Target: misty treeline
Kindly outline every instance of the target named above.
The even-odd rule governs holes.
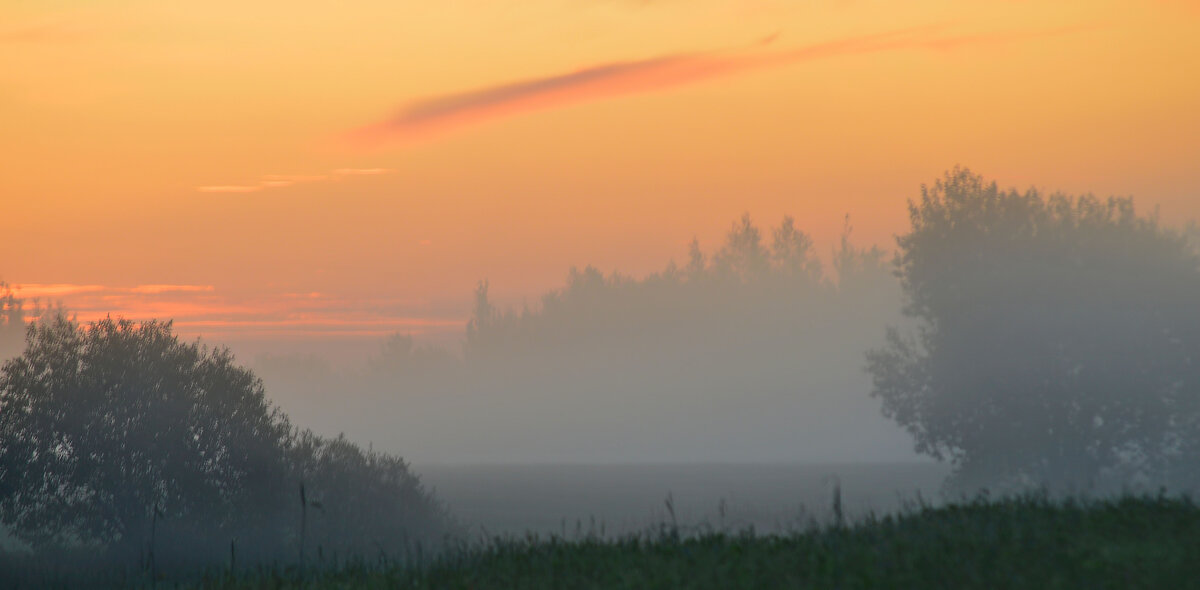
[[[765,236],[746,214],[729,230],[723,247],[707,256],[696,239],[690,244],[687,262],[682,267],[671,261],[664,270],[639,279],[615,273],[605,276],[597,268],[571,269],[564,288],[545,294],[536,308],[500,309],[489,300],[487,282],[479,284],[470,321],[467,325],[464,358],[470,364],[511,363],[526,359],[555,367],[560,357],[584,355],[604,365],[612,362],[643,359],[645,354],[684,353],[689,364],[715,359],[725,364],[741,351],[762,352],[761,343],[787,350],[786,341],[799,345],[819,330],[831,337],[843,310],[860,305],[871,289],[890,287],[882,250],[857,248],[851,243],[848,218],[839,246],[832,254],[832,269],[825,269],[810,237],[788,216]],[[679,342],[705,343],[712,358],[697,358],[696,349],[679,350]]]
[[[29,322],[35,321],[41,317],[68,313],[61,304],[53,302],[44,302],[39,299],[28,301],[15,295],[11,286],[4,281],[0,281],[0,361],[6,360],[20,354],[24,347],[27,326]]]
[[[167,324],[112,321],[80,326],[58,313],[31,325],[24,352],[0,372],[0,519],[23,539],[41,545],[74,540],[145,552],[151,531],[197,554],[237,542],[269,553],[309,548],[374,551],[454,528],[402,459],[361,447],[395,450],[424,460],[495,461],[883,461],[926,455],[952,464],[951,490],[1008,489],[1031,485],[1078,491],[1164,485],[1192,490],[1200,468],[1200,250],[1195,229],[1172,229],[1136,212],[1132,201],[1001,189],[967,170],[955,168],[909,203],[911,226],[891,252],[854,245],[848,220],[840,242],[824,254],[790,217],[763,230],[746,215],[731,226],[722,244],[706,251],[694,240],[685,259],[641,278],[587,268],[571,270],[564,286],[518,308],[496,304],[485,281],[479,284],[460,350],[446,350],[396,334],[358,368],[339,369],[311,355],[255,358],[253,374],[224,351],[178,341]],[[3,335],[20,327],[21,304],[8,293]],[[303,507],[296,492],[303,481],[308,497]]]
[[[1003,190],[968,170],[955,168],[909,202],[910,228],[898,237],[893,253],[854,245],[848,226],[832,252],[821,253],[791,218],[764,230],[745,217],[733,224],[721,246],[706,252],[694,241],[686,259],[642,278],[572,269],[564,285],[531,305],[504,308],[491,300],[487,283],[480,283],[460,354],[417,344],[410,336],[395,336],[360,370],[336,371],[312,359],[267,357],[256,364],[274,390],[323,425],[431,456],[507,460],[740,460],[877,461],[932,457],[952,465],[951,492],[1043,486],[1058,490],[1193,489],[1200,470],[1200,248],[1195,225],[1175,229],[1137,212],[1132,199]],[[320,390],[342,391],[337,409],[321,402]]]
[[[401,458],[361,448],[343,438],[323,438],[296,427],[267,398],[260,379],[239,365],[227,350],[179,340],[168,323],[107,319],[83,326],[59,312],[29,325],[24,351],[0,369],[0,523],[38,552],[106,548],[106,557],[154,568],[236,562],[294,561],[326,555],[402,555],[423,543],[430,548],[456,527]]]
[[[487,282],[479,283],[460,350],[447,350],[421,344],[409,335],[395,335],[358,369],[337,370],[313,356],[262,356],[253,365],[279,400],[299,420],[430,461],[572,462],[683,461],[840,461],[912,459],[910,440],[879,415],[878,406],[865,395],[869,382],[862,370],[864,352],[878,341],[884,325],[899,321],[899,288],[880,249],[855,246],[848,221],[837,245],[822,252],[790,217],[764,230],[746,215],[731,225],[722,243],[707,251],[693,240],[686,258],[640,278],[588,268],[570,270],[564,286],[516,308],[495,303]]]

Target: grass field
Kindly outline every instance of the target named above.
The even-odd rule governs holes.
[[[452,551],[416,566],[381,557],[299,569],[294,566],[256,567],[238,572],[216,571],[186,579],[166,577],[157,588],[455,588],[470,589],[507,588],[1121,588],[1200,588],[1200,509],[1189,499],[1163,496],[1107,500],[1054,502],[1035,496],[995,501],[980,500],[938,507],[914,506],[899,514],[867,518],[851,525],[826,524],[784,535],[760,535],[704,530],[682,531],[667,524],[654,531],[620,539],[604,539],[584,533],[570,540],[559,537],[496,540]],[[149,579],[126,578],[127,586],[151,587]]]

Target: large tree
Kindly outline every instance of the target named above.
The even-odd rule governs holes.
[[[5,363],[0,373],[0,520],[21,538],[36,546],[67,542],[90,542],[140,548],[147,538],[156,511],[178,531],[185,529],[229,530],[252,525],[282,498],[281,487],[288,483],[286,449],[292,430],[285,417],[267,402],[260,380],[236,364],[229,351],[179,341],[168,323],[104,320],[82,327],[60,315],[31,325],[24,354]]]
[[[1069,489],[1137,484],[1193,484],[1200,431],[1200,259],[1186,232],[1163,228],[1153,216],[1138,216],[1130,198],[1101,199],[1001,189],[967,170],[957,168],[931,187],[923,187],[921,200],[909,203],[911,230],[899,238],[895,262],[906,300],[905,314],[916,322],[912,332],[889,329],[885,346],[868,354],[868,368],[884,413],[912,433],[919,451],[954,464],[954,481],[965,488],[1035,485]]]

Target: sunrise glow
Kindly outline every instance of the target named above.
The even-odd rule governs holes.
[[[534,0],[515,4],[358,2],[353,9],[316,2],[37,2],[5,7],[0,22],[0,200],[0,245],[9,255],[0,274],[22,297],[59,301],[86,320],[112,315],[175,318],[180,332],[214,338],[310,339],[333,333],[374,338],[393,332],[461,332],[476,282],[488,278],[501,299],[518,305],[559,284],[572,265],[640,275],[682,260],[692,237],[713,246],[742,212],[771,225],[787,213],[828,252],[849,213],[858,238],[890,249],[920,185],[959,163],[1012,186],[1132,196],[1168,221],[1200,217],[1200,11],[1189,1],[782,2],[667,2]]]

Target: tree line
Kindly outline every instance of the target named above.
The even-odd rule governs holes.
[[[694,240],[685,261],[640,278],[588,268],[571,270],[563,287],[547,293],[533,306],[503,307],[494,302],[485,281],[477,289],[461,358],[396,337],[368,367],[377,383],[416,408],[425,389],[465,397],[517,422],[521,409],[556,403],[589,417],[560,426],[593,447],[613,444],[603,431],[586,440],[589,426],[608,417],[630,423],[665,404],[684,430],[698,417],[725,412],[716,429],[748,407],[768,406],[787,393],[816,416],[788,415],[798,430],[834,424],[853,448],[864,399],[907,432],[917,452],[952,465],[951,491],[1043,486],[1061,490],[1117,490],[1125,487],[1191,489],[1197,485],[1200,420],[1200,235],[1195,226],[1171,227],[1136,209],[1132,198],[1107,198],[1002,188],[967,169],[955,168],[908,202],[909,224],[891,253],[855,246],[848,231],[823,265],[811,240],[789,218],[764,232],[746,216],[734,223],[720,248],[706,254]],[[711,432],[676,438],[703,445]],[[747,423],[762,424],[776,416],[754,415]],[[636,441],[639,431],[628,426],[624,439]]]
[[[855,433],[838,422],[839,408],[858,421],[867,402],[910,434],[918,452],[952,464],[951,489],[1012,489],[1036,484],[1075,492],[1135,485],[1194,488],[1200,437],[1200,251],[1195,228],[1174,229],[1136,211],[1133,200],[1006,190],[958,167],[909,201],[910,226],[891,253],[853,245],[849,225],[826,263],[791,217],[763,233],[747,215],[733,224],[719,249],[706,254],[694,240],[685,261],[641,278],[572,268],[563,288],[546,293],[535,307],[505,308],[492,301],[487,281],[479,284],[460,355],[418,344],[411,336],[395,335],[365,367],[351,387],[382,388],[395,413],[382,412],[386,424],[399,425],[408,413],[423,421],[434,407],[453,413],[479,409],[489,422],[513,429],[524,411],[549,406],[582,447],[640,441],[637,428],[679,429],[699,443],[725,420],[796,420],[770,407],[785,396],[799,397],[812,416],[800,429],[832,424],[852,446]],[[239,539],[268,553],[318,547],[371,552],[454,531],[452,521],[400,458],[300,429],[267,400],[263,382],[223,349],[179,341],[170,323],[105,320],[84,326],[56,313],[26,330],[23,353],[0,368],[0,522],[35,547],[79,542],[145,555],[153,530],[169,531],[182,547],[216,547],[215,539]],[[586,428],[605,412],[630,424],[621,437]],[[4,335],[22,325],[20,306],[9,290],[4,301]],[[348,381],[321,381],[319,372],[302,378],[329,393]],[[686,402],[665,415],[649,411],[679,400]],[[447,440],[470,440],[475,433],[464,427]],[[696,433],[696,419],[718,418]],[[759,406],[771,408],[767,417],[747,413]],[[653,424],[634,424],[642,415],[656,416]],[[663,424],[662,415],[679,417],[677,425]]]
[[[1038,486],[1067,491],[1116,491],[1130,487],[1192,489],[1200,483],[1200,244],[1195,224],[1176,229],[1138,212],[1132,199],[1004,189],[967,169],[955,168],[908,203],[910,230],[898,236],[891,261],[878,248],[855,248],[846,232],[832,256],[833,273],[823,268],[810,239],[787,218],[766,236],[745,216],[731,228],[721,249],[707,257],[693,241],[687,262],[639,280],[589,269],[571,272],[565,288],[545,295],[538,310],[499,310],[489,302],[486,282],[479,287],[465,345],[466,358],[561,358],[579,347],[598,346],[611,352],[606,364],[620,366],[620,348],[637,358],[670,356],[655,347],[678,342],[711,342],[721,353],[706,357],[715,374],[783,347],[796,364],[821,353],[811,336],[832,342],[837,355],[865,356],[870,395],[881,403],[882,413],[911,434],[918,452],[952,464],[951,490],[1012,490]],[[875,321],[868,350],[854,351],[862,339],[847,339],[851,316]],[[892,296],[896,284],[903,317],[891,317],[885,297]],[[733,386],[728,395],[747,395]]]

